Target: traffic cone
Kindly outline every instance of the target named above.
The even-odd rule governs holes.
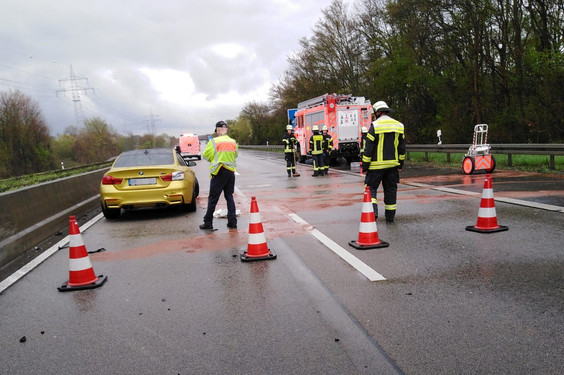
[[[251,197],[251,207],[249,225],[248,247],[246,252],[241,253],[241,260],[246,262],[250,261],[267,260],[275,259],[277,256],[269,250],[266,241],[261,220],[257,202],[255,197]]]
[[[388,247],[389,243],[379,239],[371,198],[371,194],[368,186],[366,186],[364,194],[364,199],[362,207],[361,221],[360,223],[358,239],[357,241],[350,241],[349,245],[359,250],[364,250],[378,248]]]
[[[509,230],[507,226],[502,226],[498,225],[496,215],[494,198],[491,178],[491,174],[486,174],[480,207],[478,213],[477,224],[473,226],[467,226],[466,230],[483,233],[491,233]]]
[[[93,269],[85,246],[76,221],[75,216],[69,216],[69,226],[70,224],[69,235],[70,239],[69,244],[69,280],[57,289],[62,292],[65,291],[89,289],[100,287],[106,281],[107,277],[103,275],[96,276]]]

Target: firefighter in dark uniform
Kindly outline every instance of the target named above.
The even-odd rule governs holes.
[[[323,174],[328,175],[330,161],[330,157],[329,156],[332,151],[333,147],[333,141],[332,136],[328,134],[328,128],[325,124],[322,128],[322,132],[324,139],[325,142],[323,156],[324,154],[324,165]]]
[[[361,129],[361,138],[360,143],[359,158],[362,165],[362,158],[366,144],[366,139],[368,131],[368,128],[364,126],[362,126]]]
[[[378,101],[373,106],[376,119],[372,124],[367,134],[365,147],[362,159],[362,170],[367,173],[365,179],[365,184],[369,186],[371,194],[375,217],[378,218],[378,210],[376,194],[380,182],[382,182],[384,192],[385,214],[386,222],[393,222],[396,211],[397,187],[399,180],[399,172],[402,168],[405,160],[406,146],[404,134],[404,125],[400,122],[392,118],[388,115],[391,111],[387,104],[382,101]]]
[[[312,174],[313,178],[323,174],[324,168],[323,151],[325,147],[324,146],[325,141],[323,136],[319,130],[319,128],[317,125],[313,125],[312,129],[313,133],[309,141],[309,149],[312,156],[313,162],[313,169],[314,173]]]
[[[297,146],[298,142],[293,133],[293,129],[292,125],[286,125],[286,132],[283,137],[284,149],[286,163],[286,167],[288,178],[292,176],[297,177],[301,175],[296,171],[295,154],[295,150]]]

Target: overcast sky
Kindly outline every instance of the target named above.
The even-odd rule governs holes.
[[[250,101],[267,102],[270,87],[280,78],[287,67],[287,56],[299,50],[299,39],[312,35],[312,29],[332,0],[210,0],[202,1],[180,0],[0,0],[0,91],[19,90],[36,101],[53,136],[63,133],[66,126],[77,124],[75,108],[78,103],[85,118],[100,117],[121,133],[145,134],[154,126],[157,134],[166,133],[173,136],[188,132],[203,134],[210,133],[218,120],[236,119],[244,105]],[[71,80],[71,65],[74,75]]]

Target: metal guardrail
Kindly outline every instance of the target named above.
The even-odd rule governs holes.
[[[523,155],[546,155],[550,157],[549,166],[550,171],[555,169],[555,156],[564,156],[564,144],[491,144],[491,153],[504,154],[508,154],[508,166],[512,168],[512,155],[518,154]],[[447,162],[450,162],[451,153],[461,153],[465,154],[472,144],[407,144],[407,157],[409,161],[409,152],[425,152],[425,160],[428,161],[428,152],[447,153]],[[238,147],[244,148],[269,151],[283,149],[283,145],[241,145]]]
[[[564,144],[491,144],[491,153],[504,154],[508,154],[508,166],[512,168],[512,155],[516,154],[527,155],[545,155],[549,156],[549,170],[555,170],[555,156],[564,156]],[[425,152],[425,160],[428,160],[428,152],[447,153],[447,162],[450,162],[450,153],[466,153],[471,145],[469,144],[409,144],[407,147],[407,157],[409,160],[409,152]]]

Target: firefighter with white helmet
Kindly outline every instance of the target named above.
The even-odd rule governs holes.
[[[320,171],[320,174],[328,175],[330,158],[330,153],[332,152],[333,146],[333,140],[332,136],[328,133],[328,127],[324,124],[322,128],[322,132],[324,139],[324,150],[323,155],[324,163],[324,167],[323,171]]]
[[[318,125],[312,125],[312,131],[313,133],[309,141],[309,149],[311,153],[313,161],[313,169],[314,173],[312,174],[313,178],[324,174],[324,162],[323,157],[324,145],[325,141],[323,135],[319,130]]]
[[[366,137],[368,132],[368,128],[364,126],[362,126],[361,129],[360,149],[360,154],[359,156],[361,160],[362,158],[362,154],[363,154],[366,142]]]
[[[286,132],[283,137],[284,150],[286,163],[286,170],[289,178],[293,175],[295,177],[301,176],[296,170],[295,155],[295,151],[299,141],[295,137],[293,131],[293,126],[289,124],[286,127]]]
[[[366,142],[362,158],[362,170],[367,173],[365,179],[365,184],[369,186],[371,194],[375,217],[378,218],[378,209],[376,195],[379,184],[382,182],[384,192],[385,214],[386,222],[393,222],[395,217],[396,209],[397,189],[397,185],[399,181],[399,172],[402,168],[405,160],[406,147],[403,124],[389,116],[391,110],[384,101],[377,101],[373,106],[376,120],[372,123],[366,137]]]

